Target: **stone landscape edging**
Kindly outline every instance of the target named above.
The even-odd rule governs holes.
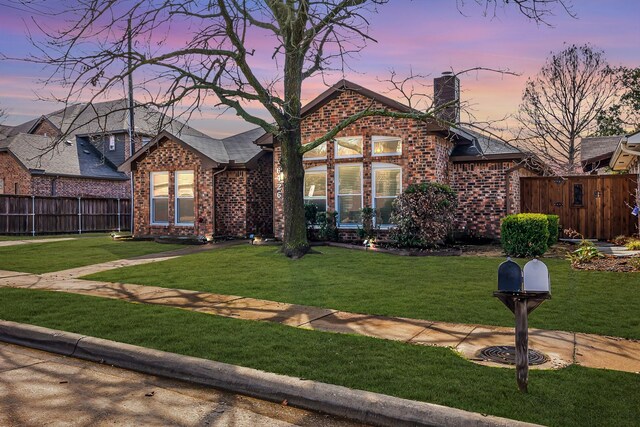
[[[136,346],[103,339],[36,326],[0,320],[0,341],[11,343],[55,353],[159,376],[196,383],[273,402],[282,402],[286,400],[288,405],[341,417],[378,426],[424,426],[523,427],[536,425],[509,419],[485,415],[439,405],[411,400],[329,384],[276,374],[239,366]]]

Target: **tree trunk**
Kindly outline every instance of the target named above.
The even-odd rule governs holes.
[[[307,240],[307,236],[304,209],[304,171],[302,161],[302,157],[298,150],[300,143],[300,128],[293,130],[283,137],[281,144],[282,150],[281,165],[284,176],[284,195],[283,199],[284,207],[284,237],[282,250],[286,256],[293,258],[298,258],[303,256],[309,249],[309,244]]]
[[[307,237],[304,207],[304,171],[302,159],[302,155],[299,151],[301,144],[301,93],[303,56],[295,51],[288,51],[285,60],[285,70],[284,91],[286,103],[284,109],[286,124],[278,138],[281,144],[281,165],[284,176],[284,233],[282,250],[285,255],[292,258],[299,258],[308,252],[309,248]]]

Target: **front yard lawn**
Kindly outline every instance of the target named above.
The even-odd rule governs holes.
[[[253,368],[412,399],[426,401],[473,411],[548,425],[563,426],[609,425],[614,426],[634,426],[640,418],[640,382],[636,374],[584,368],[575,366],[556,371],[530,371],[529,395],[517,392],[514,370],[510,369],[483,367],[464,360],[447,349],[418,346],[360,336],[345,335],[291,328],[282,325],[226,318],[171,308],[130,303],[93,297],[35,290],[0,288],[0,318],[94,336]]]
[[[115,241],[104,235],[96,237],[87,237],[79,239],[57,242],[18,245],[14,246],[0,247],[0,269],[5,270],[35,273],[43,273],[62,270],[104,262],[162,252],[183,247],[183,245],[177,245],[161,244],[149,241]]]
[[[452,322],[507,326],[514,326],[513,315],[491,294],[497,287],[497,267],[505,259],[481,257],[404,257],[331,247],[316,248],[321,254],[312,254],[295,261],[285,258],[273,247],[258,247],[246,245],[191,255],[163,262],[102,272],[86,277],[90,279],[196,290],[338,309],[346,311]],[[552,299],[546,302],[530,316],[530,327],[581,332],[640,339],[640,318],[637,314],[640,306],[640,274],[572,270],[567,261],[559,259],[545,259],[551,274]]]

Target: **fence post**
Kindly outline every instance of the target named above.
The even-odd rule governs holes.
[[[78,197],[78,230],[79,234],[82,234],[82,210],[81,197]]]
[[[35,196],[33,195],[31,196],[32,200],[32,236],[35,236]]]
[[[117,201],[117,210],[118,228],[118,232],[122,231],[121,230],[121,220],[120,203],[120,198],[118,198]]]

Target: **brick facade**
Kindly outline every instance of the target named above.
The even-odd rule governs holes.
[[[130,193],[130,186],[129,181],[58,176],[44,175],[31,175],[11,154],[4,152],[0,154],[0,178],[3,182],[3,194],[12,194],[42,196],[83,197],[128,198]]]
[[[397,165],[402,168],[402,189],[411,184],[427,181],[449,182],[449,153],[453,147],[452,143],[430,132],[425,124],[416,120],[391,118],[378,116],[363,118],[339,133],[336,137],[362,136],[363,142],[363,156],[358,158],[335,159],[335,145],[333,141],[327,142],[327,160],[304,160],[305,169],[323,165],[327,166],[327,211],[336,211],[336,187],[335,178],[336,164],[362,164],[362,177],[363,207],[373,206],[372,181],[372,168],[374,163],[383,163]],[[389,107],[348,89],[304,118],[301,125],[302,143],[308,143],[324,135],[326,131],[335,127],[343,120],[365,109],[386,109]],[[280,180],[280,148],[276,146],[274,150],[274,230],[277,237],[282,237],[284,231],[282,187]],[[402,138],[401,155],[372,156],[372,136],[389,136]],[[341,231],[341,236],[347,240],[355,239],[355,230],[346,228]]]
[[[223,168],[215,169],[204,167],[201,158],[193,151],[170,139],[164,139],[145,156],[136,161],[136,167],[133,173],[134,185],[134,235],[139,236],[168,235],[206,235],[244,237],[250,234],[272,234],[272,200],[270,195],[272,191],[272,160],[271,153],[266,153],[259,159],[255,168],[227,170]],[[193,226],[175,225],[175,172],[185,170],[194,170],[194,197],[195,221]],[[165,172],[169,172],[169,223],[165,225],[155,225],[150,223],[150,210],[151,172]]]
[[[49,176],[32,176],[31,181],[31,191],[29,194],[37,196],[83,197],[125,198],[129,198],[130,194],[130,184],[128,180],[103,180],[91,178],[59,177]]]

